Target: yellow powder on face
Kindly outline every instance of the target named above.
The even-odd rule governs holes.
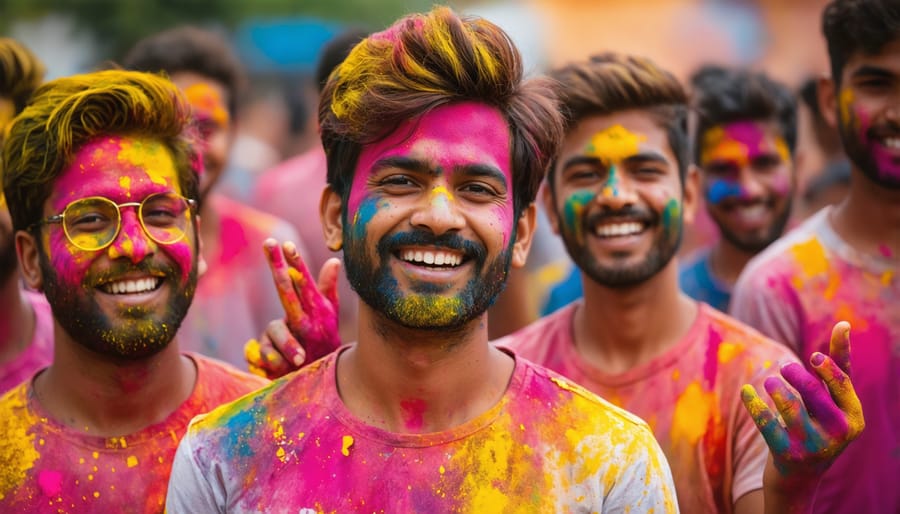
[[[178,192],[177,173],[171,152],[159,142],[147,139],[123,139],[120,144],[120,148],[117,159],[132,166],[140,166],[145,170],[150,181],[156,184],[172,188]]]
[[[703,390],[696,380],[685,389],[676,402],[670,436],[673,442],[685,440],[691,445],[695,445],[700,438],[704,435],[711,419],[715,414],[712,408],[715,402],[714,394]]]
[[[119,184],[121,188],[125,191],[127,197],[130,198],[131,196],[130,188],[131,184],[131,178],[127,176],[122,176],[119,180]]]
[[[632,132],[620,125],[614,125],[594,135],[591,139],[586,152],[589,155],[598,158],[607,166],[612,163],[619,162],[624,159],[638,153],[640,143],[648,138],[644,135],[632,133]]]
[[[844,123],[849,123],[851,119],[851,109],[854,99],[854,95],[853,90],[849,88],[845,88],[840,92],[839,99],[839,110],[841,114],[841,121]]]
[[[739,166],[745,166],[748,162],[748,149],[746,145],[727,136],[725,131],[721,126],[716,126],[706,131],[703,138],[700,161],[701,166],[713,161],[725,161],[738,163]]]
[[[790,151],[786,142],[782,137],[777,137],[774,143],[776,151],[784,163],[789,164],[791,163]]]
[[[133,455],[128,457],[126,461],[127,467],[132,468],[137,466],[138,464],[138,459]]]

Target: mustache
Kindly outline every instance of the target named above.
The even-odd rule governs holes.
[[[888,120],[883,123],[870,127],[867,132],[867,137],[900,137],[900,123],[892,120]]]
[[[92,274],[89,281],[92,288],[115,280],[126,274],[131,273],[138,272],[154,276],[177,277],[181,273],[172,266],[161,265],[145,260],[137,264],[126,263],[117,261],[113,263],[110,267]]]
[[[386,255],[394,253],[403,247],[414,246],[426,246],[457,251],[463,253],[464,257],[482,261],[487,257],[487,249],[480,243],[466,239],[455,233],[446,233],[437,235],[427,230],[419,229],[408,231],[400,232],[383,238],[378,244],[378,251],[380,255]]]
[[[643,209],[632,206],[628,206],[621,209],[615,210],[606,208],[600,212],[596,212],[588,216],[586,223],[586,227],[593,227],[608,221],[636,221],[641,222],[647,225],[653,225],[659,222],[659,215],[652,211],[647,209]]]

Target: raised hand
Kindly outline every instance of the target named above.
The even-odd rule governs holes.
[[[252,371],[270,378],[275,378],[328,354],[339,346],[337,281],[340,265],[339,259],[329,259],[320,270],[318,283],[314,282],[310,273],[293,243],[287,242],[280,246],[274,239],[267,239],[263,245],[280,299],[286,314],[285,319],[272,321],[260,340],[250,340],[245,346],[245,356]]]
[[[779,413],[774,413],[760,397],[751,385],[745,385],[742,391],[742,400],[770,448],[773,463],[778,475],[775,479],[784,484],[817,484],[820,477],[850,442],[859,436],[865,426],[862,408],[851,381],[850,326],[848,322],[839,322],[833,328],[828,356],[815,351],[809,359],[815,375],[796,362],[781,367],[781,376],[768,377],[763,384]]]

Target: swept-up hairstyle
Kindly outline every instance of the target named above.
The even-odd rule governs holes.
[[[824,8],[822,19],[822,31],[826,40],[833,80],[839,87],[844,67],[851,56],[857,52],[872,55],[879,53],[884,46],[900,37],[900,3],[895,0],[835,0]]]
[[[689,144],[687,134],[687,95],[682,85],[671,73],[645,58],[614,53],[603,53],[592,56],[586,60],[572,63],[552,71],[550,75],[557,81],[557,92],[566,122],[565,131],[570,131],[583,119],[592,116],[600,116],[633,109],[645,111],[666,131],[668,142],[677,161],[680,177],[683,181],[689,162]],[[552,179],[549,186],[554,187]]]
[[[694,143],[693,156],[694,162],[699,164],[702,150],[702,139],[708,130],[716,126],[741,121],[776,122],[789,150],[792,155],[796,146],[797,132],[797,102],[791,90],[786,86],[769,78],[766,74],[743,69],[733,69],[713,65],[701,67],[691,78],[692,90],[692,106],[697,115],[697,121],[692,135]]]
[[[562,120],[548,80],[544,78],[524,80],[521,57],[508,35],[495,25],[479,17],[460,17],[447,7],[437,7],[426,14],[414,14],[401,19],[385,31],[371,35],[356,45],[345,60],[331,75],[320,97],[319,118],[322,140],[327,156],[328,182],[336,193],[346,198],[362,146],[376,142],[398,128],[403,122],[417,118],[439,106],[458,101],[476,101],[495,107],[502,113],[510,127],[514,209],[517,216],[533,201],[550,160],[558,149],[562,133]]]
[[[192,152],[186,131],[190,121],[190,108],[175,85],[161,76],[139,72],[108,70],[52,80],[38,88],[23,111],[12,124],[2,154],[3,185],[15,230],[25,230],[43,218],[43,205],[52,193],[55,181],[83,145],[97,137],[110,135],[147,137],[161,142],[172,152],[182,194],[189,198],[197,198],[196,156]]]

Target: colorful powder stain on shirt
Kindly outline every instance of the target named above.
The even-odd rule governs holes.
[[[791,231],[750,262],[736,285],[731,308],[735,316],[777,340],[782,341],[798,354],[807,369],[814,373],[808,362],[814,351],[827,354],[832,328],[837,321],[845,319],[851,322],[853,384],[865,413],[865,430],[841,455],[824,474],[817,491],[817,505],[828,505],[830,512],[849,514],[860,512],[900,512],[900,490],[896,486],[896,477],[900,475],[900,447],[897,442],[900,425],[900,323],[900,282],[883,283],[884,275],[898,271],[898,262],[875,252],[863,253],[852,247],[833,230],[829,220],[831,209],[824,209]],[[867,486],[847,488],[847,477]]]
[[[127,436],[104,438],[64,426],[50,418],[37,401],[29,380],[0,397],[0,512],[64,512],[77,513],[100,512],[162,512],[171,464],[179,440],[193,417],[266,384],[264,380],[224,366],[218,362],[192,356],[198,367],[197,383],[190,397],[162,422]]]
[[[266,511],[277,510],[328,512],[646,512],[667,513],[675,510],[671,486],[653,438],[645,423],[573,385],[561,388],[558,377],[519,359],[504,399],[488,411],[461,426],[446,431],[426,434],[392,433],[371,427],[348,411],[338,395],[335,380],[335,353],[247,398],[260,415],[235,425],[236,410],[247,408],[244,403],[225,406],[193,422],[174,465],[167,509],[174,514],[221,505],[225,497],[238,510]],[[278,447],[264,431],[250,442],[254,450],[244,456],[228,447],[234,439],[232,433],[249,431],[261,419],[285,415],[285,434],[306,433],[285,447],[291,458],[283,462],[273,457]],[[244,487],[244,476],[254,476],[253,487]]]
[[[762,477],[769,451],[740,402],[739,392],[746,382],[760,389],[772,363],[792,361],[794,357],[783,346],[765,338],[705,304],[699,304],[699,313],[688,333],[667,352],[644,364],[620,374],[612,375],[594,367],[579,354],[573,340],[574,313],[584,305],[577,302],[554,312],[515,334],[497,341],[497,345],[510,347],[520,355],[564,375],[594,392],[648,421],[671,466],[681,512],[712,514],[732,511],[733,499],[762,487]]]

